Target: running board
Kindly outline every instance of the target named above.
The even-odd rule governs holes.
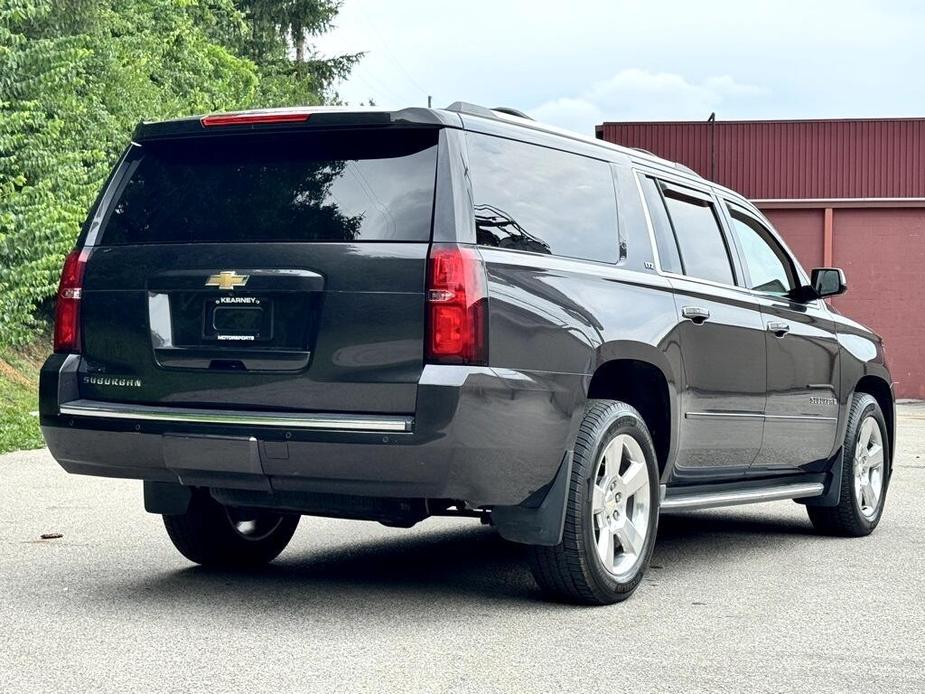
[[[820,483],[799,483],[770,487],[700,493],[682,493],[674,495],[668,495],[661,501],[661,510],[693,510],[723,507],[762,502],[820,496],[824,491],[824,485]]]

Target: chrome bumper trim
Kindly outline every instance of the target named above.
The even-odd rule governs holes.
[[[661,504],[661,510],[672,510],[683,509],[688,510],[713,508],[769,501],[791,499],[818,496],[823,493],[824,487],[822,483],[799,483],[773,487],[701,494],[687,494],[666,497]]]
[[[181,423],[196,423],[218,425],[267,426],[278,428],[370,432],[376,433],[387,432],[407,433],[412,430],[413,418],[404,416],[375,415],[321,414],[274,412],[240,412],[229,410],[214,410],[105,403],[87,400],[77,400],[60,405],[60,415],[68,416]]]

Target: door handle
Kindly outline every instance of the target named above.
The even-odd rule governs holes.
[[[777,321],[772,321],[767,323],[767,329],[772,332],[778,337],[783,337],[790,332],[790,327],[788,323]]]
[[[703,323],[710,318],[710,311],[705,308],[697,306],[683,306],[681,312],[682,316],[687,319],[698,325]]]

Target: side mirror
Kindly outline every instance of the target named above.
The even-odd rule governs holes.
[[[845,275],[842,269],[838,268],[816,268],[811,271],[811,285],[817,297],[821,298],[843,294],[847,288]]]

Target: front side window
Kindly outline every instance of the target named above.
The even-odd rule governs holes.
[[[540,146],[469,132],[468,143],[478,245],[614,263],[619,259],[618,227],[615,191],[610,165],[603,161]]]
[[[728,205],[732,223],[732,227],[742,250],[750,279],[749,288],[758,291],[781,296],[788,294],[795,286],[793,265],[784,250],[767,230],[751,216],[732,205]]]
[[[665,201],[677,241],[685,275],[729,285],[735,284],[729,253],[712,202],[705,196],[701,197],[694,192],[688,194],[684,188],[662,184]]]

